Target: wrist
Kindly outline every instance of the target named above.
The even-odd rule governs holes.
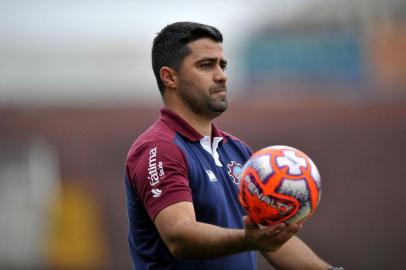
[[[258,250],[255,240],[253,239],[248,235],[247,234],[246,230],[242,230],[241,237],[241,241],[242,245],[247,251]]]

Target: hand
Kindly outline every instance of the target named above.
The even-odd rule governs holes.
[[[245,239],[250,247],[254,250],[267,251],[272,252],[276,251],[295,234],[301,229],[302,225],[296,224],[292,224],[288,225],[284,223],[282,223],[271,226],[260,228],[258,224],[254,223],[248,216],[243,216],[243,221],[245,225]]]

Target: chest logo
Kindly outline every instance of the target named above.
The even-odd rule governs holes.
[[[231,163],[227,165],[228,169],[228,173],[232,179],[235,184],[238,185],[239,185],[240,181],[240,179],[242,172],[242,165],[234,161],[231,161]]]

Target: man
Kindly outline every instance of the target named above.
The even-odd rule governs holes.
[[[135,141],[128,154],[126,166],[126,188],[129,219],[129,243],[134,269],[256,269],[255,250],[260,251],[271,264],[280,269],[328,269],[329,265],[319,258],[300,240],[294,236],[302,226],[281,224],[261,229],[246,216],[238,201],[238,180],[233,175],[230,166],[242,166],[252,153],[248,146],[238,139],[220,130],[212,123],[213,119],[221,115],[227,108],[227,78],[225,71],[227,65],[221,44],[223,40],[221,33],[213,27],[189,22],[180,22],[166,26],[154,39],[152,51],[152,64],[164,105],[159,119]]]

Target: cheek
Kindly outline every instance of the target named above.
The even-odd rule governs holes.
[[[199,95],[199,93],[204,92],[205,92],[205,89],[208,88],[208,82],[201,76],[191,76],[185,80],[183,80],[183,88],[184,86],[185,90],[188,90],[194,94],[192,95]]]
[[[204,72],[197,70],[188,70],[187,72],[183,73],[181,77],[180,78],[180,82],[179,84],[184,92],[187,92],[187,96],[199,98],[204,95],[209,95],[209,90],[213,83],[210,76],[210,72]]]
[[[205,72],[197,70],[193,71],[195,72],[190,72],[186,78],[186,80],[190,81],[190,83],[195,85],[195,86],[203,88],[211,83],[212,79],[210,72]]]

